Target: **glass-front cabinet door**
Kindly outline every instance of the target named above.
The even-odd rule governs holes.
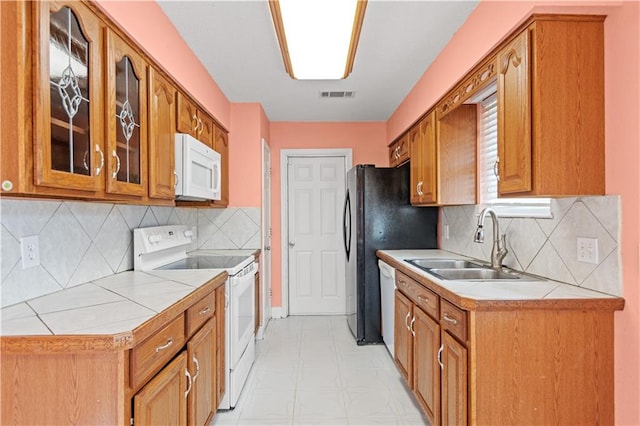
[[[106,107],[107,125],[107,192],[128,195],[146,195],[146,174],[147,108],[146,95],[147,91],[146,70],[147,64],[137,52],[114,33],[107,31],[107,103]]]
[[[34,2],[34,33],[36,50],[34,55],[35,79],[34,143],[35,147],[35,181],[37,185],[88,191],[97,191],[103,188],[104,182],[103,177],[105,161],[102,136],[98,126],[102,109],[100,104],[101,80],[100,48],[101,44],[101,22],[81,2]]]

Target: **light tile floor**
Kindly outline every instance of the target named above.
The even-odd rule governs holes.
[[[211,425],[428,425],[417,404],[398,372],[389,353],[384,345],[372,345],[358,346],[349,330],[344,316],[303,316],[269,321],[264,340],[257,341],[257,358],[235,410],[224,410],[217,413]]]

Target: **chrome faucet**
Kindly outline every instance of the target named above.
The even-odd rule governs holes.
[[[478,219],[477,227],[474,238],[474,242],[479,243],[484,243],[484,231],[483,226],[487,213],[491,216],[493,224],[493,242],[491,256],[491,269],[500,269],[502,265],[502,261],[508,252],[506,245],[506,234],[499,235],[499,222],[495,211],[492,208],[488,207],[483,209]]]

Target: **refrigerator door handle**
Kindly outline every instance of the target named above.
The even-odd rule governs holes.
[[[349,261],[350,254],[351,238],[351,207],[349,190],[347,189],[346,193],[344,206],[343,213],[343,238],[346,255],[347,261]]]

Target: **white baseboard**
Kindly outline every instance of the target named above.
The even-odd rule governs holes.
[[[284,318],[283,314],[283,310],[282,307],[272,307],[271,310],[271,317],[275,319],[277,319]]]

